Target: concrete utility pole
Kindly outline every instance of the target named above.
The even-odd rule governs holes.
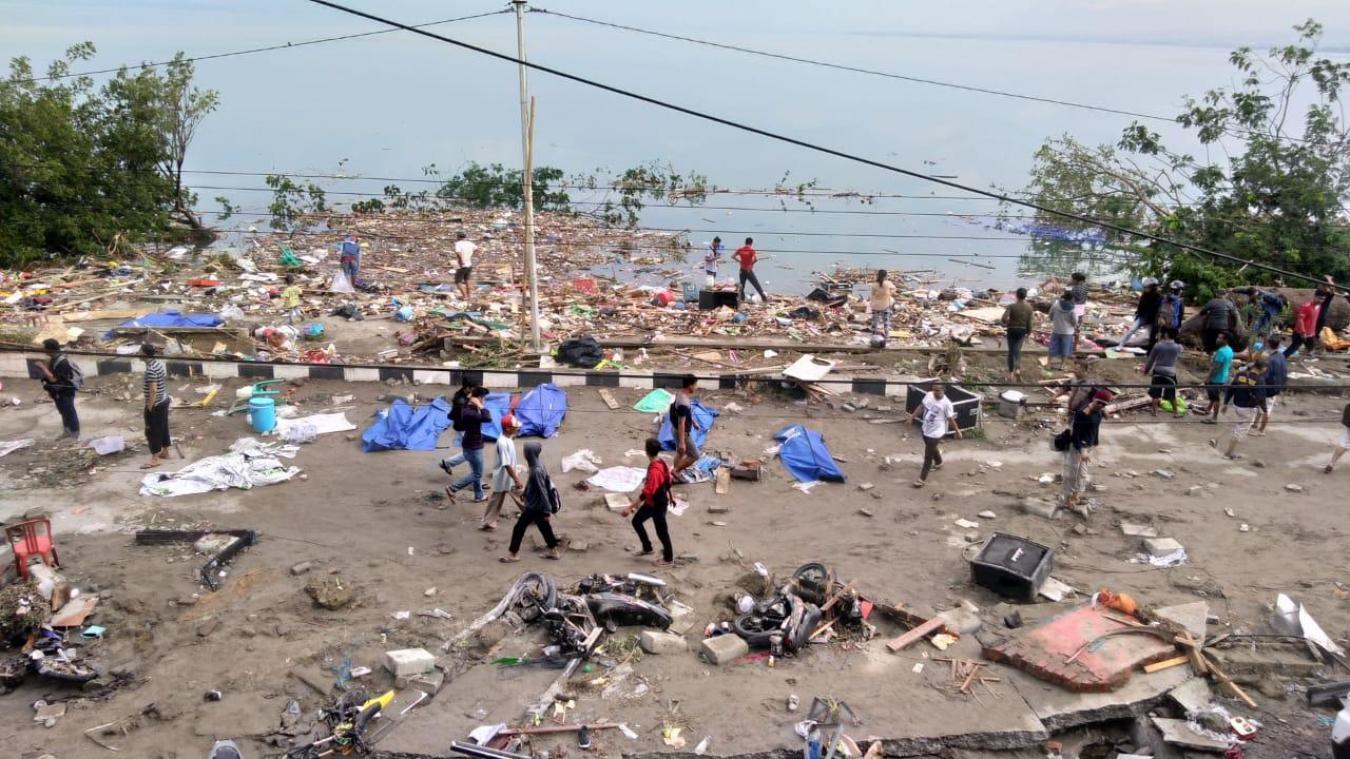
[[[522,140],[522,185],[524,204],[524,242],[525,264],[528,289],[530,332],[530,349],[538,354],[542,349],[539,322],[538,288],[534,238],[534,219],[532,189],[532,152],[533,106],[528,93],[527,67],[522,63],[526,60],[524,26],[525,0],[512,0],[516,16],[518,57],[521,62],[518,66],[519,76]]]

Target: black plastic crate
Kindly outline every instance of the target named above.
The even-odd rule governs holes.
[[[995,532],[988,540],[976,558],[971,561],[972,576],[975,583],[1007,598],[1029,602],[1035,601],[1039,589],[1053,569],[1053,549],[1020,537]]]
[[[958,385],[948,383],[944,383],[946,396],[952,401],[958,425],[962,431],[980,427],[982,419],[981,412],[982,395],[967,390]],[[905,413],[912,413],[929,391],[936,378],[911,381],[907,386]],[[951,429],[948,434],[954,434]]]

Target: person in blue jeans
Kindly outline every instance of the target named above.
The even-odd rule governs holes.
[[[488,391],[484,388],[476,388],[463,408],[459,411],[456,429],[462,433],[461,445],[462,453],[456,457],[469,465],[470,469],[469,473],[446,488],[447,497],[453,504],[457,492],[472,485],[474,493],[474,503],[481,503],[487,500],[482,481],[484,469],[484,440],[482,434],[482,424],[491,422],[491,412],[485,408],[484,401]],[[453,477],[453,459],[441,461],[441,468]]]

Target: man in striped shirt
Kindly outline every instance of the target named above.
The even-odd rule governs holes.
[[[153,468],[168,460],[170,447],[172,443],[169,430],[169,412],[171,399],[166,392],[167,373],[163,362],[156,357],[157,353],[156,347],[148,343],[142,345],[141,352],[144,358],[145,368],[144,384],[145,402],[144,416],[146,435],[151,455],[150,460],[141,467],[145,469]]]

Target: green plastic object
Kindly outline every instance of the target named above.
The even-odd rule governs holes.
[[[283,266],[289,268],[299,268],[303,267],[303,263],[296,255],[290,247],[283,247],[281,253],[281,257],[280,261]]]
[[[666,411],[675,398],[669,392],[663,389],[658,388],[651,391],[638,402],[634,407],[635,410],[646,413],[660,413]]]

